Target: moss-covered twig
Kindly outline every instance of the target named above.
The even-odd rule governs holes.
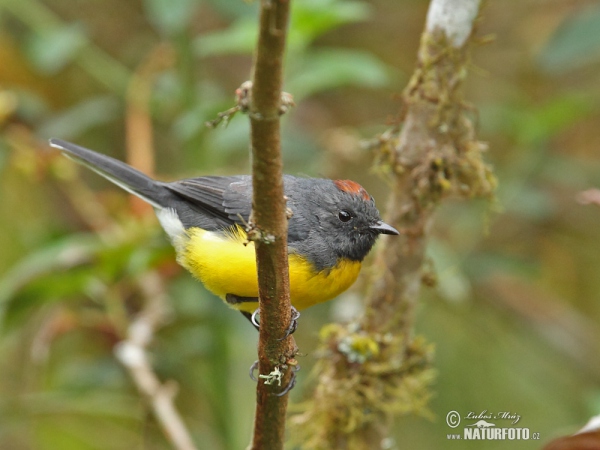
[[[304,449],[340,448],[354,450],[381,448],[387,437],[391,420],[399,413],[427,414],[427,402],[430,396],[429,387],[434,375],[431,363],[433,349],[420,338],[414,338],[414,309],[426,272],[425,243],[433,212],[441,200],[451,195],[469,198],[477,196],[492,197],[496,182],[491,170],[481,159],[485,145],[477,140],[462,95],[469,59],[469,39],[479,7],[479,0],[432,0],[426,28],[422,36],[416,70],[403,93],[404,111],[402,125],[379,139],[379,161],[391,175],[392,194],[387,206],[386,222],[401,230],[401,236],[378,248],[364,317],[353,324],[329,326],[322,335],[324,357],[319,364],[318,383],[314,396],[294,419],[297,434],[302,436]]]

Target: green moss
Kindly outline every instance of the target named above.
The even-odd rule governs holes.
[[[435,206],[448,196],[493,198],[497,183],[491,167],[482,159],[487,146],[476,138],[472,120],[473,110],[463,99],[462,88],[467,72],[469,45],[458,50],[450,46],[442,33],[423,34],[419,57],[419,65],[403,94],[404,107],[401,123],[379,137],[376,143],[379,171],[392,177],[395,187],[395,209],[403,211],[394,224],[405,230],[411,230],[413,242],[420,243],[425,235],[425,224]],[[324,449],[339,448],[354,450],[378,448],[385,429],[395,416],[402,414],[430,415],[427,405],[431,395],[429,388],[435,376],[432,366],[433,348],[420,336],[406,343],[405,336],[411,336],[411,330],[403,329],[404,325],[388,322],[397,318],[388,317],[383,322],[390,333],[369,332],[355,324],[346,326],[331,324],[322,330],[321,358],[315,368],[319,383],[311,399],[295,408],[297,414],[291,418],[292,434],[303,449]],[[421,265],[420,275],[431,284],[436,283],[426,259],[412,262]],[[402,292],[396,292],[399,302],[393,311],[407,311],[413,299],[406,299]],[[381,314],[382,309],[375,309],[371,314]]]
[[[449,45],[443,33],[426,34],[422,36],[419,64],[403,94],[406,111],[402,118],[403,125],[411,124],[410,129],[405,130],[399,125],[394,132],[383,135],[378,148],[378,159],[384,173],[391,171],[401,178],[408,178],[409,192],[417,209],[433,207],[446,196],[458,196],[466,198],[481,197],[493,199],[497,183],[491,167],[482,158],[487,148],[486,144],[476,139],[472,120],[470,116],[474,115],[474,109],[464,101],[462,89],[467,73],[469,46],[457,49]]]
[[[371,428],[388,422],[397,414],[409,414],[430,415],[427,405],[430,397],[429,387],[434,379],[435,373],[431,366],[433,355],[432,345],[419,338],[406,345],[400,336],[389,334],[369,334],[353,325],[329,324],[321,330],[321,357],[315,368],[319,381],[316,391],[311,399],[292,408],[294,414],[291,420],[291,434],[296,442],[304,449],[329,449],[334,448],[357,449],[368,449],[373,448],[369,438]]]

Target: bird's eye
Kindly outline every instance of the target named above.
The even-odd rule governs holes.
[[[340,221],[344,222],[348,222],[352,219],[352,215],[347,211],[345,210],[343,210],[339,212],[338,217]]]

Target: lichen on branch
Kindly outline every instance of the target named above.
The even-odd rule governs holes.
[[[431,395],[429,388],[435,373],[432,366],[433,348],[423,338],[414,336],[414,311],[422,283],[433,283],[425,253],[427,235],[436,206],[448,197],[493,199],[496,181],[491,168],[482,158],[487,145],[477,140],[473,123],[474,109],[465,102],[462,89],[468,70],[473,22],[477,15],[480,0],[432,0],[426,28],[422,36],[416,69],[402,95],[403,106],[398,124],[375,141],[379,170],[388,176],[391,189],[385,220],[402,233],[393,240],[379,246],[371,273],[370,292],[366,299],[364,316],[351,324],[329,326],[322,334],[319,363],[316,367],[318,383],[312,398],[301,406],[299,414],[293,418],[294,433],[302,436],[304,449],[341,448],[355,450],[378,448],[389,435],[389,426],[398,414],[428,414],[427,403]]]
[[[470,48],[469,43],[459,48],[454,47],[442,31],[438,29],[422,36],[418,65],[403,94],[403,99],[408,112],[405,117],[401,133],[389,141],[384,152],[392,169],[400,178],[409,177],[411,186],[409,193],[420,207],[434,206],[442,198],[456,195],[467,198],[477,197],[492,198],[496,187],[496,180],[489,165],[484,162],[483,155],[488,145],[476,139],[473,121],[469,115],[476,113],[475,109],[464,101],[462,90],[468,71]]]

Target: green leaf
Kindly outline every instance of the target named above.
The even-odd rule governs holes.
[[[242,17],[226,29],[203,35],[195,39],[193,46],[197,55],[201,57],[229,54],[251,54],[255,46],[258,31],[256,19],[252,17]]]
[[[16,265],[0,279],[0,304],[6,301],[19,289],[29,281],[54,270],[58,270],[73,266],[89,260],[98,250],[102,245],[101,241],[94,235],[86,235],[76,234],[46,246],[29,255]]]
[[[345,24],[357,22],[366,19],[369,14],[369,7],[366,3],[334,0],[305,0],[305,1],[293,3],[288,40],[288,52],[299,51],[303,50],[318,37]],[[243,15],[226,29],[203,35],[196,39],[194,46],[197,55],[203,57],[227,54],[252,54],[257,39],[258,25],[255,17]]]
[[[573,124],[584,119],[595,112],[595,106],[588,96],[577,93],[567,93],[553,98],[541,105],[531,105],[519,103],[507,105],[492,105],[482,108],[481,121],[492,131],[502,132],[514,137],[521,143],[529,146],[557,135]]]
[[[0,279],[0,328],[2,325],[4,313],[11,299],[25,286],[35,280],[52,273],[79,265],[89,261],[103,244],[95,235],[74,235],[42,248],[26,257],[16,265]]]
[[[551,73],[560,74],[589,65],[600,62],[600,7],[596,5],[594,7],[586,8],[567,18],[557,29],[539,55],[538,61],[542,69]]]
[[[38,34],[33,34],[26,42],[25,51],[29,59],[36,68],[38,70],[44,74],[49,75],[55,74],[61,70],[76,57],[79,50],[86,44],[87,40],[84,29],[79,23],[55,28],[49,28]]]
[[[549,102],[545,104],[530,110],[528,115],[520,120],[515,125],[519,131],[519,138],[521,142],[532,143],[555,136],[571,125],[584,118],[591,112],[591,106],[588,99],[579,95],[565,95],[553,98]]]
[[[288,43],[292,49],[308,44],[324,34],[345,24],[358,22],[369,18],[370,7],[367,3],[356,1],[322,0],[305,0],[293,3]]]
[[[370,53],[350,50],[332,49],[326,49],[313,52],[306,56],[302,64],[295,71],[290,71],[292,74],[285,84],[287,90],[293,93],[296,100],[306,96],[327,90],[344,86],[353,86],[374,88],[385,86],[389,81],[390,69],[383,63]]]

